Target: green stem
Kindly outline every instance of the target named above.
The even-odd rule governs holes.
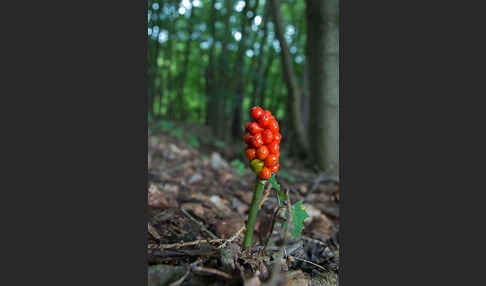
[[[243,248],[247,249],[251,246],[256,218],[258,211],[258,206],[262,196],[266,180],[261,180],[257,178],[253,198],[250,209],[248,219],[244,241]]]

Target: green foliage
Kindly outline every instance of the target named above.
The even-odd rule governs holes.
[[[187,137],[187,143],[194,148],[199,148],[200,146],[200,145],[199,141],[197,137],[191,134],[188,134]]]
[[[223,148],[225,145],[224,141],[216,139],[214,142],[214,144],[216,147]]]
[[[184,140],[183,135],[183,129],[181,128],[175,128],[171,130],[170,129],[169,133],[174,136],[178,138],[178,139],[182,141]]]
[[[245,168],[245,164],[239,160],[237,159],[236,159],[231,162],[231,165],[235,167],[237,170],[238,175],[241,176],[243,175]]]
[[[175,123],[165,120],[161,120],[157,122],[151,127],[152,132],[153,131],[162,131],[163,133],[167,133],[178,138],[178,140],[186,142],[189,145],[194,148],[199,148],[200,144],[199,139],[195,135],[187,133],[184,136],[184,129],[181,127],[175,127]]]
[[[165,120],[161,120],[152,125],[151,130],[154,131],[160,131],[168,133],[171,131],[174,125],[174,123]]]
[[[295,203],[292,209],[292,223],[293,227],[290,229],[290,233],[293,237],[297,239],[300,238],[301,233],[303,229],[303,223],[305,219],[309,216],[305,210],[305,208],[302,201],[298,201],[300,202]],[[286,229],[287,225],[287,223],[285,223],[283,227],[284,231]],[[285,214],[286,219],[288,215],[288,209]]]
[[[247,20],[245,38],[240,40],[235,38],[235,32],[242,32],[243,10],[235,10],[233,1],[228,2],[231,7],[226,7],[226,1],[216,1],[222,7],[216,8],[210,5],[211,1],[201,0],[197,6],[192,5],[181,13],[179,9],[180,2],[166,1],[149,1],[147,13],[148,34],[147,41],[147,67],[149,86],[148,97],[153,107],[148,119],[150,123],[161,116],[174,120],[189,121],[201,123],[206,122],[206,112],[225,112],[223,121],[230,120],[236,101],[235,83],[237,78],[245,78],[242,102],[242,110],[246,110],[250,107],[253,93],[257,85],[261,87],[260,94],[256,95],[256,103],[272,109],[272,113],[281,118],[287,107],[287,100],[282,69],[279,60],[278,43],[275,34],[275,27],[272,17],[265,17],[265,1],[260,1],[256,7],[256,1],[246,1],[247,8],[255,17]],[[286,28],[286,35],[293,60],[297,78],[301,78],[305,53],[305,1],[283,2],[281,11],[283,23]],[[226,108],[208,106],[208,98],[226,101]],[[211,91],[206,89],[206,74],[209,70],[213,71],[212,86],[216,88]],[[244,58],[239,64],[242,69],[240,74],[236,72],[235,65],[241,49]],[[268,21],[266,38],[262,33],[266,19]],[[231,123],[227,123],[225,128],[230,128]],[[214,31],[210,28],[214,22]],[[182,94],[178,94],[182,85]],[[244,120],[248,119],[244,111]],[[212,14],[214,19],[210,20]]]
[[[163,132],[170,132],[172,129],[174,125],[172,122],[161,120],[163,121],[160,121],[161,128]]]

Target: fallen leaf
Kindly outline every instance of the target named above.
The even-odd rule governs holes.
[[[331,226],[332,228],[332,222],[328,219],[326,215],[322,214],[319,216],[314,218],[308,228],[308,229],[312,230],[310,231],[313,237],[324,241],[330,238],[332,235]]]
[[[249,279],[244,281],[244,286],[260,286],[261,284],[261,282],[258,276],[255,276]]]
[[[186,210],[189,210],[197,216],[202,217],[203,217],[205,212],[203,207],[201,203],[185,203],[181,205],[181,209],[182,208]]]
[[[253,194],[252,192],[244,191],[240,191],[236,192],[236,194],[242,201],[249,205],[251,204],[252,200]]]
[[[310,284],[310,279],[306,274],[301,271],[303,270],[294,270],[296,271],[291,271],[286,274],[286,277],[287,281],[285,285],[288,286],[306,286]]]
[[[216,229],[215,230],[218,237],[224,238],[228,238],[230,237],[235,233],[243,226],[245,221],[242,217],[234,217],[229,219],[223,220],[219,223],[216,225]]]
[[[151,192],[149,189],[148,196],[148,206],[156,208],[164,209],[171,208],[177,208],[179,205],[176,199],[176,195],[172,192],[164,192],[156,191],[152,190]]]

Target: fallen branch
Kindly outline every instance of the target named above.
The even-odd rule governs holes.
[[[289,256],[291,255],[287,256],[292,259],[298,260],[315,266],[323,270],[323,271],[327,271],[327,269],[311,261],[310,261],[300,258],[293,256]]]
[[[198,245],[204,243],[214,243],[223,242],[227,240],[225,239],[213,239],[211,240],[199,240],[188,242],[183,242],[168,244],[158,244],[160,245],[154,244],[148,244],[147,248],[150,249],[163,249],[176,248],[180,248],[185,246]]]
[[[190,264],[186,272],[181,278],[174,282],[168,285],[171,286],[177,286],[181,284],[187,278],[190,273],[194,268],[195,267],[203,261],[201,259],[197,259],[194,263]]]
[[[211,268],[201,267],[197,266],[199,267],[193,267],[194,271],[198,271],[210,273],[221,276],[228,279],[232,279],[232,276],[222,271],[215,269]]]

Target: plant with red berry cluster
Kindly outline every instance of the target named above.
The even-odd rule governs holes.
[[[278,123],[270,111],[261,109],[259,106],[251,108],[250,115],[253,120],[245,124],[246,133],[244,136],[244,140],[247,145],[245,152],[250,162],[250,167],[257,176],[257,180],[249,213],[245,236],[243,246],[246,250],[250,247],[257,215],[259,202],[262,196],[264,187],[267,180],[275,173],[279,170],[280,144],[282,137],[279,131],[279,127]]]
[[[279,163],[280,151],[279,153],[280,143],[282,137],[279,131],[279,124],[269,110],[264,111],[261,107],[253,107],[250,114],[253,121],[247,122],[245,125],[246,133],[244,137],[245,143],[247,144],[246,153],[247,156],[250,161],[250,167],[260,178],[265,180],[270,178],[272,174],[276,173],[280,167]]]

